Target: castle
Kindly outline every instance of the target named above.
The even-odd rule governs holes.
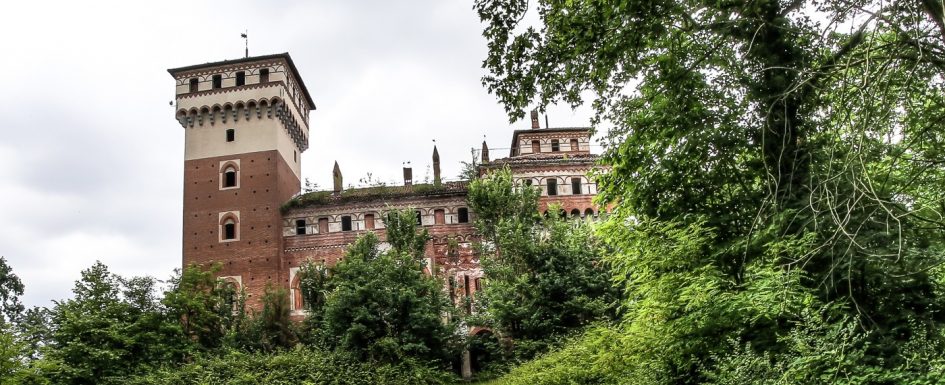
[[[414,184],[411,168],[404,168],[404,185],[343,189],[343,175],[336,161],[333,173],[333,190],[301,193],[301,154],[309,147],[309,117],[316,107],[288,52],[168,69],[176,84],[176,119],[185,130],[182,265],[222,263],[220,278],[237,289],[245,290],[249,307],[258,308],[267,282],[288,289],[292,315],[303,316],[305,307],[299,290],[298,268],[308,259],[331,266],[342,259],[348,245],[366,231],[374,231],[384,240],[383,212],[391,208],[408,208],[416,212],[417,223],[428,230],[432,238],[426,248],[427,271],[444,276],[455,304],[468,304],[484,283],[479,261],[472,245],[477,235],[472,223],[476,215],[466,205],[467,181],[447,182],[441,181],[438,149],[433,149],[433,184]],[[483,142],[479,175],[508,165],[516,182],[541,189],[540,209],[546,211],[551,203],[561,204],[563,216],[590,217],[600,214],[591,200],[598,190],[595,182],[587,176],[595,167],[596,156],[590,152],[590,128],[540,128],[537,112],[531,114],[531,128],[513,131],[509,157],[491,160],[487,144]]]

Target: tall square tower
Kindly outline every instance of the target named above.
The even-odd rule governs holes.
[[[309,145],[309,114],[314,104],[289,54],[281,53],[168,69],[176,83],[176,118],[185,131],[183,230],[182,265],[222,263],[220,276],[248,292],[250,306],[257,307],[266,283],[272,281],[276,286],[285,287],[288,279],[282,256],[283,245],[280,206],[300,191],[300,157]]]

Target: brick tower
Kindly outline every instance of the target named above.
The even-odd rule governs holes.
[[[282,256],[283,245],[281,205],[300,191],[300,154],[308,148],[310,110],[314,109],[314,104],[289,54],[282,53],[168,69],[176,83],[177,119],[185,130],[183,229],[183,265],[222,263],[221,278],[247,291],[249,306],[258,309],[262,292],[267,282],[272,282],[278,287],[288,287],[287,271]]]

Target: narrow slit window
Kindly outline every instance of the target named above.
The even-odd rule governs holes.
[[[189,93],[193,93],[198,91],[198,86],[199,82],[197,78],[191,78],[189,81]]]
[[[217,89],[222,88],[222,75],[214,75],[212,78],[212,85],[213,89]]]
[[[226,132],[226,140],[227,142],[231,142],[235,141],[235,129],[227,129]]]
[[[547,191],[547,195],[552,196],[558,195],[557,194],[557,181],[553,179],[549,179],[546,181]]]
[[[461,223],[468,223],[469,221],[469,217],[468,208],[462,207],[457,210],[458,222]]]
[[[269,70],[268,68],[264,68],[259,70],[259,82],[261,83],[265,83],[269,82]]]
[[[305,235],[306,233],[306,220],[304,219],[299,219],[295,221],[296,223],[296,235]]]
[[[352,229],[352,220],[351,216],[342,216],[341,220],[342,224],[342,231],[351,231]]]
[[[245,85],[245,73],[244,71],[240,71],[236,73],[236,86],[241,86]]]

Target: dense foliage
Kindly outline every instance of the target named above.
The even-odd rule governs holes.
[[[541,106],[560,100],[578,106],[589,95],[596,112],[594,124],[612,124],[602,161],[612,168],[599,179],[600,202],[614,205],[614,212],[599,234],[614,252],[606,257],[616,281],[625,284],[623,322],[610,337],[616,341],[602,349],[582,349],[583,341],[540,361],[549,366],[573,354],[587,354],[584,360],[601,363],[589,372],[600,383],[668,384],[703,383],[932,383],[929,373],[941,373],[943,352],[943,236],[945,228],[941,123],[945,120],[945,23],[941,1],[893,2],[847,1],[568,1],[482,0],[475,2],[490,46],[484,83],[501,100],[512,118],[519,118],[534,99]],[[563,376],[521,383],[589,383],[559,371]],[[534,14],[540,21],[538,28],[522,25]]]
[[[372,231],[360,236],[349,249],[344,259],[326,272],[312,266],[303,269],[302,288],[312,321],[306,323],[316,335],[315,340],[329,348],[347,352],[361,360],[389,363],[396,363],[408,358],[418,359],[447,367],[459,355],[460,341],[455,317],[447,317],[453,310],[443,290],[442,282],[424,272],[425,261],[422,256],[429,237],[426,231],[416,229],[414,212],[408,210],[393,210],[384,214],[384,222],[389,250],[381,251],[379,238]]]
[[[531,187],[514,185],[510,169],[496,171],[470,184],[469,205],[477,214],[476,224],[485,241],[480,249],[480,259],[487,282],[477,304],[481,309],[480,323],[490,325],[503,336],[513,340],[518,357],[529,357],[546,348],[550,342],[595,321],[612,319],[618,292],[611,283],[608,272],[601,262],[606,250],[592,233],[590,224],[581,220],[571,220],[554,215],[543,218],[538,213],[538,190]],[[553,206],[548,212],[559,212]]]

